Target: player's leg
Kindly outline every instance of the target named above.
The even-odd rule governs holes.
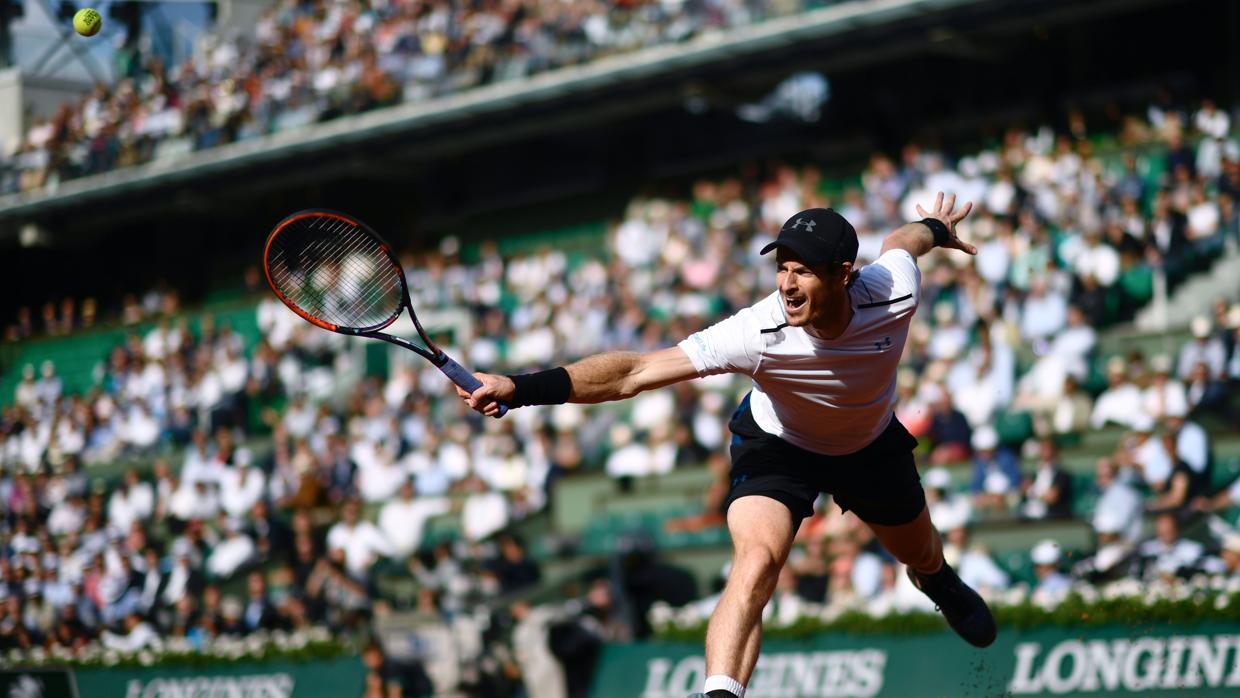
[[[871,522],[866,522],[882,545],[899,561],[919,573],[932,574],[939,571],[944,561],[943,557],[941,539],[930,518],[928,508],[923,506],[919,514],[910,522],[899,525],[882,525]]]
[[[729,507],[727,517],[734,548],[732,565],[724,591],[709,623],[706,641],[707,677],[729,676],[742,686],[746,684],[757,661],[761,634],[761,615],[774,590],[781,569],[788,555],[795,531],[790,510],[785,504],[765,496],[745,496],[733,501]]]
[[[928,513],[924,494],[911,450],[916,442],[893,417],[891,427],[869,447],[848,457],[846,476],[841,479],[834,496],[841,507],[851,510],[873,530],[880,543],[898,560],[908,566],[908,574],[915,586],[933,600],[952,628],[969,643],[979,647],[989,646],[996,637],[996,628],[992,614],[981,597],[972,589],[963,583],[943,558],[941,541]]]
[[[997,630],[993,616],[982,598],[959,578],[953,568],[944,561],[939,537],[931,522],[925,506],[914,519],[903,524],[884,525],[866,521],[881,543],[899,560],[908,566],[908,576],[915,586],[933,600],[949,624],[963,639],[977,647],[986,647],[993,643]]]
[[[818,472],[823,464],[816,462],[816,455],[797,449],[779,438],[763,432],[752,418],[747,397],[736,410],[729,425],[733,438],[730,450],[732,461],[730,489],[725,504],[728,525],[734,548],[732,565],[725,588],[708,626],[706,645],[707,682],[703,692],[707,698],[725,698],[742,695],[757,662],[761,641],[761,614],[773,592],[799,522],[813,512],[813,502],[820,489],[804,477],[806,472]]]

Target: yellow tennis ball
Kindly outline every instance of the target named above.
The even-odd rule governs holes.
[[[80,35],[88,37],[93,36],[99,32],[102,24],[102,18],[99,12],[92,8],[83,8],[74,15],[73,22],[74,28]]]

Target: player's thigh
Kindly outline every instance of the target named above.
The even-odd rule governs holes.
[[[762,578],[777,574],[787,558],[795,532],[793,519],[786,504],[764,495],[747,495],[734,500],[728,508],[727,520],[734,547],[733,571],[751,584],[755,578]]]
[[[776,574],[786,558],[794,534],[801,521],[812,513],[814,500],[820,490],[806,475],[806,469],[813,470],[813,455],[801,451],[774,436],[761,435],[736,440],[731,446],[732,466],[730,473],[731,487],[725,503],[729,528],[735,549],[732,569],[744,568],[749,581],[757,581],[747,572],[751,569],[768,572],[773,567]]]
[[[816,456],[796,448],[774,436],[766,435],[760,437],[737,440],[731,447],[732,465],[730,472],[730,488],[724,507],[730,512],[733,505],[744,497],[761,496],[783,505],[783,515],[790,520],[786,523],[794,532],[801,520],[813,514],[813,502],[821,490],[813,475],[817,469]]]

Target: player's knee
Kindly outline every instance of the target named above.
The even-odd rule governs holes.
[[[732,571],[729,577],[729,583],[741,584],[744,588],[757,589],[763,589],[772,586],[778,578],[781,562],[772,550],[766,547],[756,546],[739,552],[735,557]]]

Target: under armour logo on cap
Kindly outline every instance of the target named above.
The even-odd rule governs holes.
[[[797,255],[806,263],[811,265],[824,263],[855,262],[859,242],[854,228],[838,213],[830,209],[814,208],[800,211],[785,222],[776,240],[762,248],[761,254],[766,254],[778,247],[785,247]]]

